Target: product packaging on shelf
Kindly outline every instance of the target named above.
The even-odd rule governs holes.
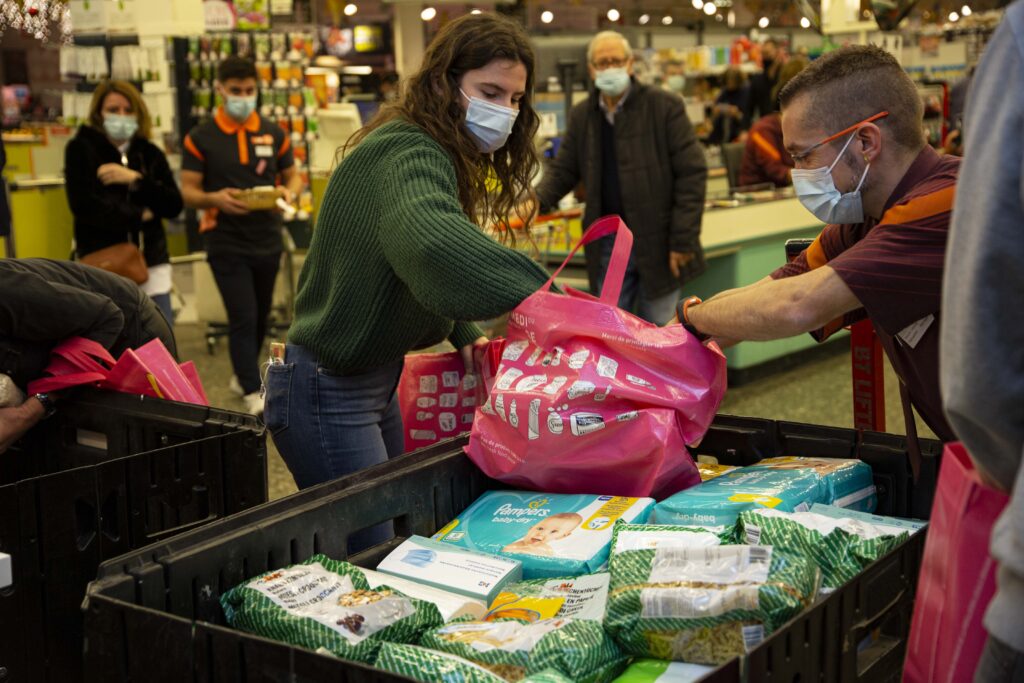
[[[680,492],[658,503],[651,515],[651,522],[657,524],[676,524],[702,527],[717,531],[734,527],[740,512],[761,507],[771,508],[789,512],[807,510],[815,503],[829,504],[871,513],[878,504],[870,466],[860,460],[816,458],[780,457],[766,459],[753,466],[739,468]]]
[[[523,563],[523,572],[526,579],[552,577],[575,576],[600,570],[606,564],[614,524],[620,519],[626,522],[645,521],[654,503],[654,499],[575,494],[547,494],[518,491],[495,491],[485,494],[433,537],[440,542],[474,550],[516,558]]]
[[[359,567],[320,555],[316,555],[302,563],[262,574],[230,590],[220,597],[227,623],[236,628],[310,649],[324,648],[341,658],[368,663],[373,663],[382,642],[417,642],[425,630],[444,623],[436,606],[384,587],[373,591]]]
[[[442,544],[420,536],[412,536],[390,553],[377,567],[378,571],[408,579],[490,604],[506,585],[522,579],[522,564],[517,560],[473,551],[447,544]]]

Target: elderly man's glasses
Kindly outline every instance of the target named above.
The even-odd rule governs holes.
[[[602,70],[610,68],[624,68],[628,63],[628,58],[607,58],[591,62],[597,70]]]

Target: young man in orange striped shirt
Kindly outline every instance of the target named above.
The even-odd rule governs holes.
[[[182,194],[187,207],[205,210],[201,230],[204,234],[208,260],[228,314],[230,355],[236,378],[231,387],[244,398],[248,412],[262,413],[261,383],[258,368],[258,355],[263,342],[283,245],[281,216],[277,210],[251,210],[235,196],[239,190],[281,183],[285,200],[290,204],[301,189],[302,181],[296,170],[289,135],[273,122],[260,116],[256,111],[257,75],[254,63],[238,57],[228,57],[219,64],[217,88],[224,104],[218,107],[212,119],[198,125],[184,138],[181,180]]]
[[[801,202],[827,225],[817,239],[796,260],[750,286],[721,293],[703,303],[693,296],[679,304],[679,317],[695,332],[717,338],[726,344],[747,340],[770,340],[811,332],[819,341],[857,320],[870,318],[893,365],[915,408],[933,431],[944,441],[955,439],[943,413],[938,378],[939,318],[946,243],[960,159],[939,155],[927,146],[922,126],[922,104],[913,83],[891,55],[877,47],[857,46],[840,49],[817,60],[792,80],[780,94],[785,145],[794,160],[793,183]]]

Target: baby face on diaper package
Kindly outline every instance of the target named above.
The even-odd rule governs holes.
[[[598,571],[606,563],[615,521],[645,521],[654,499],[576,494],[544,494],[515,491],[494,491],[484,495],[432,538],[438,541],[473,550],[512,557],[522,562],[524,578],[550,578],[576,575]]]
[[[791,512],[808,510],[815,503],[834,505],[866,512],[874,511],[877,500],[870,466],[859,460],[825,458],[779,457],[766,459],[753,466],[738,468],[671,496],[657,505],[652,513],[651,522],[655,524],[674,524],[703,527],[712,531],[726,530],[735,525],[740,512],[761,507]]]

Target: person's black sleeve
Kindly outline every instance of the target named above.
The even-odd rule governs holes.
[[[168,219],[173,218],[180,214],[184,207],[182,195],[171,170],[163,153],[154,146],[151,150],[151,157],[148,161],[146,172],[137,184],[137,191],[143,206],[148,207],[155,216]]]
[[[545,213],[551,210],[561,198],[576,187],[582,178],[581,146],[585,144],[586,111],[582,108],[574,108],[570,113],[567,128],[556,156],[545,166],[544,175],[536,190],[540,212]]]
[[[109,349],[121,334],[124,326],[124,317],[119,307],[108,297],[63,284],[50,282],[34,272],[0,272],[0,289],[4,294],[0,298],[0,329],[7,331],[8,336],[24,341],[54,342],[77,336],[88,338]]]
[[[68,142],[65,151],[65,189],[72,214],[78,219],[93,229],[104,229],[120,233],[139,230],[141,225],[142,207],[134,205],[127,201],[118,201],[109,195],[96,175],[99,165],[94,157],[90,154],[87,143],[75,138]]]

